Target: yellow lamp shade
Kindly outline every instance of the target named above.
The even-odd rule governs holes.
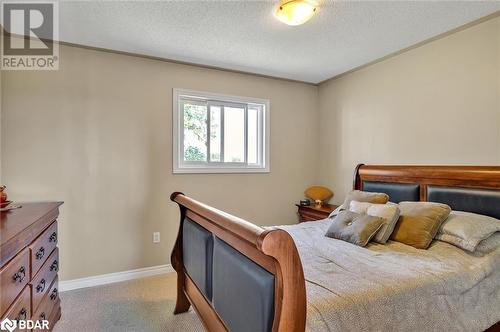
[[[329,200],[333,197],[334,193],[329,189],[325,187],[321,186],[313,186],[309,188],[305,191],[306,198],[307,197],[316,202],[317,201],[325,202]]]
[[[319,3],[315,0],[282,0],[280,4],[276,10],[275,15],[279,20],[289,25],[295,26],[300,25],[308,21],[315,13]]]

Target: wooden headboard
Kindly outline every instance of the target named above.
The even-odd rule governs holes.
[[[385,192],[391,197],[393,202],[406,201],[429,201],[446,203],[456,210],[467,211],[489,215],[500,219],[500,166],[445,166],[367,165],[359,164],[355,170],[353,188],[359,190]]]

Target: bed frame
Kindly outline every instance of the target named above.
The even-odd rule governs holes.
[[[177,273],[177,300],[174,314],[186,312],[192,304],[208,331],[235,331],[240,332],[271,331],[304,332],[306,322],[306,295],[304,275],[299,254],[291,236],[285,231],[278,229],[265,229],[192,199],[176,191],[170,198],[180,206],[180,227],[171,258],[172,264]],[[367,191],[388,193],[392,201],[430,201],[446,203],[456,210],[468,211],[500,218],[500,166],[378,166],[358,165],[355,170],[353,188]],[[500,332],[500,322],[486,330]]]

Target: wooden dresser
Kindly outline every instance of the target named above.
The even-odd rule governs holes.
[[[41,321],[48,320],[50,327],[44,331],[50,331],[61,316],[60,300],[58,294],[58,277],[59,261],[57,243],[58,238],[57,219],[61,202],[49,202],[45,203],[21,203],[22,208],[0,213],[0,321],[6,318],[13,320],[26,320]],[[15,331],[26,331],[19,329]]]

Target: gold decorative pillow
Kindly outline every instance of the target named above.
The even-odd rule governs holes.
[[[357,190],[352,190],[347,196],[343,204],[342,203],[342,208],[348,210],[350,206],[350,202],[353,201],[364,202],[376,204],[386,204],[389,200],[389,196],[384,193],[368,192]]]
[[[398,222],[391,236],[391,239],[414,247],[418,249],[427,249],[434,238],[441,225],[450,214],[451,208],[446,204],[427,202],[399,202],[400,216]]]
[[[355,244],[363,247],[367,245],[372,238],[378,231],[381,227],[384,221],[382,218],[371,216],[364,214],[363,215],[349,211],[342,211],[333,219],[331,224],[326,233],[325,236],[332,238],[341,240]]]

